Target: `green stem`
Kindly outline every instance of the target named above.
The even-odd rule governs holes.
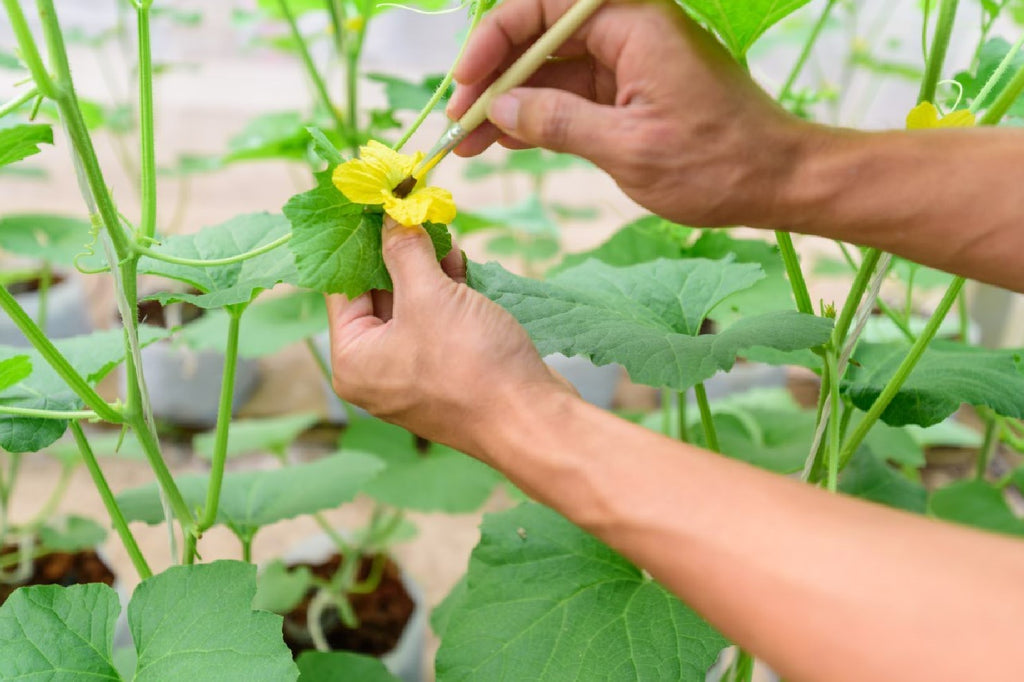
[[[935,34],[928,55],[925,74],[918,96],[918,102],[934,102],[936,90],[946,56],[957,12],[959,0],[942,0],[939,11]]]
[[[829,413],[828,430],[828,466],[827,489],[833,493],[837,492],[839,471],[841,438],[840,429],[840,408],[841,404],[839,391],[840,379],[838,372],[838,366],[839,360],[837,352],[834,350],[825,356],[826,368],[829,374],[829,379],[831,408]]]
[[[338,56],[342,55],[344,44],[343,8],[339,7],[339,3],[334,0],[325,0],[326,5],[331,22],[331,26],[333,33],[333,40],[336,52]]]
[[[136,243],[131,244],[131,248],[137,255],[144,255],[156,260],[173,264],[195,267],[215,267],[246,261],[274,250],[287,243],[292,238],[292,233],[290,232],[268,243],[244,253],[217,259],[194,259],[178,257],[161,252]]]
[[[387,555],[383,553],[379,553],[374,556],[370,571],[367,577],[364,581],[356,581],[348,590],[348,594],[369,594],[374,592],[379,586],[385,568],[387,564]]]
[[[102,399],[83,377],[76,371],[18,303],[5,287],[0,287],[0,307],[6,312],[32,345],[55,371],[68,385],[100,418],[113,423],[120,423],[124,420],[122,413]]]
[[[894,324],[911,344],[917,339],[916,338],[909,326],[907,320],[900,315],[881,298],[876,298],[875,303],[878,307]],[[843,242],[836,241],[846,261],[850,266],[856,275],[860,266],[856,263]]]
[[[976,113],[992,93],[997,85],[1012,65],[1018,53],[1024,45],[1024,34],[1020,39],[1012,46],[973,101],[969,108],[972,113]]]
[[[990,459],[999,441],[999,435],[1001,431],[1002,421],[998,415],[990,413],[986,415],[986,428],[983,443],[979,451],[976,465],[975,478],[978,480],[983,480],[987,471]]]
[[[868,249],[854,279],[850,292],[834,327],[832,338],[833,349],[842,349],[848,332],[860,304],[862,298],[870,282],[882,253],[877,249]]]
[[[338,134],[344,136],[345,124],[332,104],[325,83],[314,63],[307,44],[302,36],[287,0],[278,0],[278,5],[289,26],[290,31],[298,49],[307,73],[322,104],[334,121]]]
[[[29,408],[24,408],[13,406],[0,405],[0,414],[39,419],[66,420],[91,420],[99,418],[97,414],[91,410],[71,411],[60,411]]]
[[[803,313],[813,315],[814,311],[809,293],[790,234],[783,231],[776,231],[775,235],[792,289],[798,310]]]
[[[50,264],[45,262],[39,272],[38,299],[38,306],[36,318],[36,322],[40,329],[46,330],[48,301],[49,293],[52,283],[52,270]]]
[[[429,101],[421,110],[416,118],[392,148],[396,151],[400,151],[410,138],[419,128],[447,91],[453,79],[455,69],[460,62],[470,39],[483,16],[487,10],[487,3],[477,2],[467,30],[466,36],[451,67]]]
[[[685,391],[678,391],[676,395],[677,418],[679,434],[679,440],[682,442],[690,442],[690,436],[688,431],[687,410],[687,396]]]
[[[782,103],[788,98],[797,79],[801,73],[831,14],[838,0],[829,0],[807,38],[800,54],[780,92],[777,99]]]
[[[58,87],[43,64],[38,48],[30,30],[18,0],[3,0],[22,58],[29,69],[33,80],[40,94],[51,99],[55,98],[58,92]]]
[[[956,277],[923,330],[898,368],[846,443],[840,461],[840,469],[846,465],[869,431],[896,395],[928,347],[955,301],[966,280],[961,277]]]
[[[1017,100],[1024,90],[1024,67],[1021,67],[1000,94],[992,105],[978,121],[979,125],[994,125],[998,123]]]
[[[239,537],[242,548],[242,561],[248,563],[252,563],[252,550],[253,536],[247,535],[243,537]]]
[[[33,99],[39,96],[39,91],[37,87],[33,87],[0,107],[0,119],[14,111]]]
[[[361,29],[358,34],[353,47],[348,51],[346,61],[346,94],[347,114],[350,126],[349,143],[350,149],[353,156],[358,155],[359,138],[358,97],[358,79],[360,58],[365,29]]]
[[[322,513],[318,512],[313,514],[314,519],[318,525],[330,539],[339,553],[343,556],[353,551],[351,545],[334,529],[326,518]]]
[[[705,387],[702,382],[694,385],[694,391],[699,409],[707,447],[714,452],[720,452],[720,448],[714,423]]]
[[[228,439],[231,420],[235,378],[238,354],[238,347],[241,313],[231,312],[230,316],[217,422],[211,468],[204,511],[196,529],[201,533],[213,526],[216,520],[227,454]]]
[[[152,572],[145,559],[110,488],[94,454],[80,426],[76,423],[72,423],[71,430],[86,465],[112,522],[114,528],[122,542],[141,580],[145,580],[152,576]]]
[[[143,238],[152,239],[156,233],[157,198],[155,150],[152,55],[150,33],[150,3],[136,3],[137,23],[140,139],[141,173],[141,206],[142,210],[140,230]]]

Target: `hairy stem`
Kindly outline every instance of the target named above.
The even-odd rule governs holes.
[[[37,86],[32,88],[17,96],[0,107],[0,119],[15,111],[33,99],[40,96]]]
[[[292,238],[292,233],[290,232],[273,241],[244,253],[217,259],[194,259],[178,257],[155,250],[134,242],[131,247],[135,254],[144,255],[153,259],[173,264],[196,267],[216,267],[246,261],[267,253],[276,249],[287,243]]]
[[[707,447],[714,452],[720,452],[720,448],[716,431],[705,387],[702,382],[694,385],[694,391],[699,409]]]
[[[959,0],[941,0],[935,34],[927,59],[925,74],[918,96],[918,102],[934,102],[937,85],[941,75],[955,21]]]
[[[321,103],[333,120],[338,134],[344,136],[346,127],[344,122],[331,102],[325,83],[313,60],[307,44],[300,32],[296,21],[287,0],[278,0],[278,5],[288,24],[292,36],[297,46],[305,68],[318,97]]]
[[[789,96],[795,83],[807,62],[838,0],[829,0],[808,36],[797,60],[790,72],[777,98],[780,102],[784,102]]]
[[[2,0],[23,59],[28,68],[39,94],[52,99],[56,97],[58,91],[58,87],[43,63],[37,46],[21,8],[19,0]]]
[[[153,74],[150,32],[150,3],[136,3],[137,23],[140,141],[141,171],[141,194],[142,210],[140,228],[141,235],[147,239],[152,239],[156,232],[157,200],[153,93]]]
[[[799,263],[799,259],[794,247],[791,235],[787,232],[776,230],[775,235],[799,312],[812,315],[814,314],[813,306],[805,280]]]

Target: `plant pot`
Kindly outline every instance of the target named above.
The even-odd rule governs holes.
[[[382,588],[369,595],[358,595],[353,600],[353,606],[357,611],[369,604],[381,605],[387,602],[387,606],[394,608],[396,601],[410,600],[412,604],[405,626],[393,647],[385,651],[362,651],[378,656],[391,673],[405,682],[423,682],[423,668],[427,623],[427,611],[422,592],[406,573],[389,559],[389,569],[385,569],[385,577],[382,581]],[[337,559],[336,546],[325,533],[311,538],[285,555],[282,559],[289,565],[308,564],[315,572],[317,567],[328,565]],[[295,641],[289,641],[288,632],[295,632],[295,626],[303,627],[305,615],[305,603],[286,617],[286,642],[295,649]],[[361,638],[352,631],[347,629],[351,639],[371,640],[375,638],[365,637]],[[404,596],[396,589],[404,587]],[[296,615],[300,621],[292,620]],[[389,591],[385,598],[384,589]]]
[[[545,357],[544,361],[574,386],[584,400],[604,409],[609,409],[613,406],[616,390],[622,377],[622,367],[616,364],[597,366],[588,359],[581,356],[568,357],[561,354],[553,354]]]
[[[47,313],[44,329],[47,337],[51,339],[64,338],[86,334],[93,330],[88,313],[88,304],[80,279],[72,274],[55,274],[47,291],[46,302]],[[35,321],[39,315],[40,295],[36,281],[20,283],[10,287],[15,298],[30,317]],[[26,347],[30,345],[23,334],[7,315],[1,315],[0,320],[0,345]]]
[[[155,418],[181,426],[198,429],[209,429],[216,425],[225,359],[223,352],[212,350],[194,350],[171,339],[164,339],[141,349],[143,372]],[[158,326],[173,327],[188,323],[200,317],[204,311],[187,304],[174,304],[165,308],[155,301],[145,301],[139,304],[139,321]],[[252,396],[260,383],[260,366],[257,360],[238,357],[236,365],[232,409],[233,416]],[[120,387],[122,397],[126,391],[126,376],[122,368],[120,372]]]
[[[769,365],[755,362],[738,361],[728,373],[720,372],[704,382],[705,387],[709,400],[718,400],[731,395],[744,393],[754,388],[786,388],[788,376],[786,367]]]

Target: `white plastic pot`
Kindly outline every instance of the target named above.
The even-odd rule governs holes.
[[[72,274],[61,274],[62,279],[48,287],[46,304],[47,316],[44,331],[49,339],[58,339],[87,334],[93,330],[88,314],[88,304],[80,280]],[[0,315],[0,345],[25,346],[29,345],[22,332],[18,329],[7,315]],[[16,300],[33,320],[37,318],[39,310],[40,296],[37,290],[14,295]]]
[[[401,575],[402,583],[414,604],[414,609],[399,640],[394,648],[379,658],[389,671],[404,682],[423,682],[423,667],[427,627],[427,611],[422,591],[403,569]],[[325,562],[338,551],[336,546],[325,533],[311,537],[285,554],[282,558],[286,564],[308,563],[314,565]]]
[[[222,353],[209,350],[196,351],[170,341],[160,341],[142,349],[142,366],[154,415],[158,419],[183,426],[206,429],[215,426],[216,422],[225,359]],[[259,361],[239,357],[237,362],[232,407],[233,414],[250,399],[260,383]],[[122,395],[125,391],[125,375],[122,368],[120,380]]]
[[[584,400],[604,409],[610,409],[613,404],[616,390],[622,377],[622,367],[616,364],[598,366],[588,359],[581,356],[568,357],[561,354],[553,354],[545,357],[544,361],[573,385]]]

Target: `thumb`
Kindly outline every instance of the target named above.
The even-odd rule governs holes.
[[[615,131],[614,108],[600,105],[564,90],[545,88],[516,88],[496,98],[491,104],[488,111],[489,119],[503,132],[526,143],[555,151],[575,154],[594,161],[595,152],[614,147],[612,137]]]
[[[424,282],[440,277],[443,273],[437,259],[432,240],[421,226],[403,226],[386,214],[383,219],[382,240],[382,250],[384,262],[395,286],[395,293],[399,295],[421,289]]]

